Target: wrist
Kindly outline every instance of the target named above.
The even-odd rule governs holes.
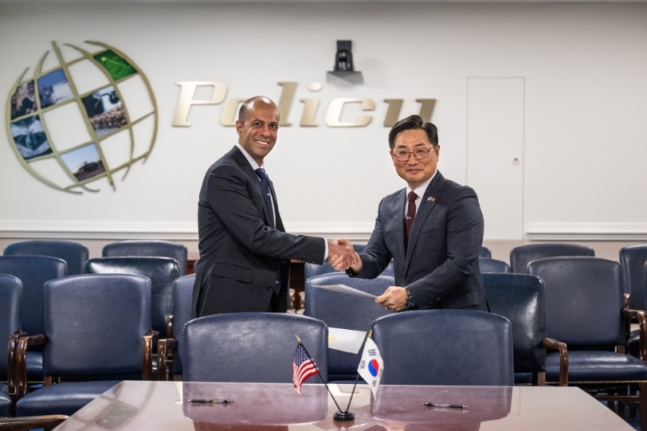
[[[414,310],[418,308],[407,286],[405,286],[405,291],[407,296],[406,299],[405,306],[405,310]]]

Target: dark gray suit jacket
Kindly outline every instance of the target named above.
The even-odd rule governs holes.
[[[212,165],[206,173],[200,193],[198,211],[200,262],[198,266],[193,294],[192,317],[229,312],[256,311],[268,312],[277,275],[280,269],[281,289],[273,311],[284,311],[288,308],[289,267],[291,258],[313,263],[322,263],[326,247],[322,238],[286,234],[279,212],[273,186],[270,181],[270,186],[276,217],[276,229],[269,227],[263,209],[259,179],[240,149],[235,147]]]
[[[395,285],[407,288],[420,309],[441,308],[474,308],[487,311],[478,258],[483,239],[484,223],[477,197],[473,189],[445,179],[438,171],[422,198],[412,227],[408,248],[405,253],[404,237],[405,233],[404,216],[406,200],[406,188],[384,198],[380,203],[374,231],[364,252],[360,253],[363,263],[362,271],[356,275],[363,278],[374,278],[384,270],[393,257],[394,263]]]

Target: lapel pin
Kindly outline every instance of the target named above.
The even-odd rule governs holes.
[[[435,198],[436,199],[434,196],[430,196],[429,198],[428,196],[428,201],[435,202]]]

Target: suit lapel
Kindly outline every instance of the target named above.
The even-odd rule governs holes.
[[[270,192],[271,194],[274,207],[276,223],[276,228],[284,233],[285,231],[279,212],[278,207],[278,203],[272,181],[270,179],[269,184]]]
[[[423,195],[412,226],[406,255],[405,266],[405,274],[411,261],[416,244],[420,236],[420,233],[428,217],[438,201],[441,197],[441,191],[444,187],[444,178],[438,171],[436,175],[429,185]]]
[[[391,219],[395,220],[396,244],[396,249],[397,253],[393,256],[397,261],[405,257],[405,235],[404,212],[406,189],[404,189],[398,193],[396,197],[393,201],[389,210]]]
[[[254,170],[240,150],[237,146],[234,146],[229,154],[236,163],[243,171],[256,193],[255,200],[252,196],[255,205],[258,210],[264,217],[265,223],[268,224],[268,218],[264,210],[262,200],[262,192],[259,179]]]

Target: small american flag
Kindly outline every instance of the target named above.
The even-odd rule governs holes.
[[[298,394],[302,396],[301,388],[302,384],[310,377],[317,374],[318,372],[313,361],[308,356],[302,344],[298,343],[297,347],[294,353],[293,366],[293,381],[294,387]]]

